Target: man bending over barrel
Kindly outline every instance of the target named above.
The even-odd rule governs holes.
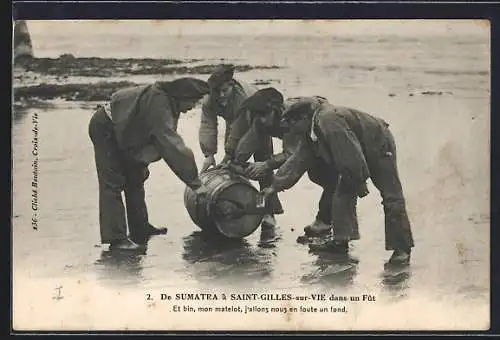
[[[300,100],[283,113],[280,126],[291,134],[299,136],[300,140],[292,155],[279,168],[273,178],[273,184],[263,190],[264,197],[290,188],[297,183],[304,173],[314,167],[319,159],[325,168],[331,170],[331,179],[324,184],[324,190],[330,184],[332,192],[332,214],[328,229],[333,228],[334,238],[318,245],[310,245],[311,249],[347,253],[349,240],[358,239],[356,207],[358,197],[365,197],[368,193],[366,182],[369,177],[382,195],[385,218],[385,249],[394,251],[388,263],[395,264],[409,264],[411,249],[414,245],[410,223],[406,210],[402,187],[397,170],[396,155],[396,148],[393,136],[384,120],[354,109],[334,106],[323,100]]]
[[[234,148],[235,159],[239,162],[246,161],[255,150],[257,143],[268,135],[282,139],[282,152],[274,155],[265,161],[251,163],[246,169],[246,175],[254,181],[270,175],[284,163],[289,158],[300,143],[300,135],[287,132],[279,127],[281,114],[294,104],[300,102],[307,102],[312,104],[327,101],[322,97],[318,96],[310,97],[296,97],[288,98],[284,103],[281,93],[273,88],[266,88],[259,91],[245,101],[241,106],[255,119],[251,129],[241,131],[236,128],[230,136],[230,148]],[[336,181],[331,179],[335,177],[331,169],[328,169],[319,157],[315,157],[313,164],[309,167],[308,174],[311,181],[323,187],[323,192],[320,199],[318,212],[314,221],[304,229],[307,235],[322,235],[327,234],[331,231],[332,207],[332,199]]]
[[[99,189],[99,218],[101,242],[110,245],[110,249],[127,250],[139,250],[149,235],[167,233],[167,228],[156,228],[148,222],[148,215],[145,199],[144,182],[149,176],[148,165],[163,158],[167,164],[184,183],[202,196],[206,191],[198,177],[198,171],[192,150],[185,145],[181,136],[176,133],[179,115],[188,111],[209,91],[208,83],[194,78],[181,78],[172,81],[162,82],[119,90],[112,95],[109,103],[99,107],[92,117],[89,124],[89,134],[94,147]],[[127,235],[127,224],[121,194],[124,190],[130,239]]]
[[[205,158],[201,171],[205,171],[212,166],[217,165],[214,156],[217,152],[218,120],[218,115],[224,118],[226,127],[224,140],[226,153],[223,162],[227,162],[233,157],[232,152],[232,148],[228,145],[231,132],[235,124],[240,131],[248,131],[251,127],[251,122],[246,116],[238,119],[245,110],[240,110],[241,103],[257,90],[244,82],[234,78],[234,69],[232,65],[220,65],[208,79],[208,83],[210,87],[210,94],[203,103],[199,136],[200,146]],[[273,151],[272,138],[265,136],[256,146],[253,156],[256,161],[264,161],[273,155]],[[263,227],[274,227],[276,223],[274,215],[283,213],[282,207],[277,195],[271,195],[270,202],[271,209],[270,213],[265,215],[262,222]],[[259,181],[261,189],[270,185],[272,179],[271,175],[263,178]]]

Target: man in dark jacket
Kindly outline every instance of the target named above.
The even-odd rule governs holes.
[[[262,191],[265,196],[289,189],[298,182],[305,172],[315,167],[324,169],[318,177],[318,182],[323,184],[324,192],[331,191],[331,223],[335,238],[318,246],[310,245],[312,249],[330,250],[335,252],[348,253],[348,241],[359,238],[356,210],[357,198],[365,197],[368,193],[366,182],[369,177],[382,195],[385,218],[385,249],[394,251],[388,263],[404,264],[409,262],[411,250],[414,244],[410,223],[407,214],[403,192],[397,169],[396,156],[396,148],[393,136],[384,120],[354,109],[334,106],[325,101],[301,100],[284,112],[281,121],[281,127],[287,129],[289,134],[301,136],[292,156],[281,165],[274,176],[273,184]],[[318,167],[318,160],[322,163]]]
[[[207,80],[211,90],[210,94],[203,103],[199,136],[200,146],[205,158],[201,171],[204,171],[217,164],[214,156],[217,152],[218,116],[224,118],[226,127],[224,145],[225,156],[223,162],[229,161],[233,156],[235,146],[243,134],[252,129],[253,119],[241,106],[246,99],[258,90],[245,83],[234,78],[234,67],[230,65],[221,65]],[[267,161],[273,154],[272,137],[266,136],[260,140],[255,141],[254,151],[249,157],[253,155],[254,161]],[[271,207],[270,213],[265,215],[262,223],[262,227],[274,227],[276,223],[274,215],[284,213],[277,195],[272,195],[268,202]],[[272,177],[270,173],[267,177],[262,178],[259,182],[261,189],[271,184]]]
[[[233,158],[240,162],[247,160],[254,151],[258,141],[264,139],[268,135],[282,140],[282,152],[274,155],[265,161],[251,163],[246,169],[246,174],[250,179],[257,180],[270,176],[274,170],[278,169],[289,158],[300,143],[300,134],[287,133],[279,128],[282,111],[286,111],[296,103],[310,103],[316,105],[327,100],[321,96],[305,97],[292,97],[283,102],[283,97],[280,92],[273,88],[265,88],[257,92],[246,100],[242,105],[251,114],[255,117],[252,129],[246,132],[239,140],[232,136],[229,145],[236,145]],[[319,208],[315,220],[305,228],[307,234],[320,235],[328,234],[331,230],[332,208],[332,199],[336,183],[331,169],[326,166],[320,157],[316,157],[307,171],[309,177],[312,182],[321,186],[323,190],[319,204]]]
[[[137,250],[142,248],[139,244],[144,243],[149,235],[166,233],[167,228],[159,229],[148,223],[148,214],[145,201],[144,182],[149,176],[148,165],[163,158],[167,164],[185,184],[203,196],[205,190],[198,176],[198,171],[192,150],[185,145],[181,136],[176,133],[179,114],[189,111],[209,90],[208,83],[194,78],[181,78],[170,82],[161,82],[119,90],[112,95],[109,103],[99,107],[92,117],[89,124],[89,134],[94,146],[96,167],[99,186],[99,216],[101,243],[110,245],[110,249]],[[126,215],[121,195],[122,191],[125,193]],[[127,220],[130,233],[130,239],[127,235]]]

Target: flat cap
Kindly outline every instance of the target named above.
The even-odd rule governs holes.
[[[312,114],[317,108],[320,104],[327,101],[325,98],[318,96],[311,97],[302,97],[292,98],[287,101],[287,105],[285,105],[285,109],[282,114],[283,119],[294,119],[308,114]]]
[[[196,78],[188,77],[183,78],[179,78],[172,81],[164,82],[160,82],[160,87],[166,91],[170,95],[177,98],[201,98],[210,92],[210,88],[207,82]]]
[[[224,83],[229,81],[233,79],[234,71],[234,67],[233,65],[229,65],[223,64],[224,65],[219,65],[213,73],[212,73],[207,82],[212,89],[216,89],[222,85]]]
[[[273,108],[281,108],[283,104],[284,99],[282,94],[276,89],[272,87],[259,90],[249,97],[243,102],[240,109],[245,110],[249,110],[253,112],[265,112]]]

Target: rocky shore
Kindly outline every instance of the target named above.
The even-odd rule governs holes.
[[[109,98],[110,95],[117,90],[123,88],[136,85],[136,83],[125,81],[119,82],[106,82],[75,84],[49,84],[43,83],[38,85],[18,87],[14,89],[14,101],[17,102],[25,100],[34,99],[44,100],[61,99],[68,101],[103,101]]]
[[[111,93],[121,88],[138,84],[130,81],[116,81],[116,78],[143,75],[170,75],[175,76],[198,75],[207,75],[212,73],[219,64],[209,63],[202,60],[192,59],[188,60],[166,59],[126,59],[104,58],[77,58],[69,54],[65,54],[55,58],[24,58],[16,62],[14,76],[14,101],[17,102],[34,98],[40,100],[62,99],[70,101],[101,101],[107,99]],[[262,69],[277,69],[281,67],[273,65],[245,65],[235,65],[235,71],[239,73]],[[80,82],[86,78],[113,78],[114,81]],[[35,79],[41,79],[35,84],[26,84],[25,80],[29,75],[35,75]],[[258,79],[255,83],[260,85],[269,83],[270,81]],[[51,82],[43,80],[50,77],[57,80]],[[72,77],[79,77],[78,82],[71,82]]]

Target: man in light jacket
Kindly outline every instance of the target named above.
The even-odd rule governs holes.
[[[115,92],[108,103],[99,107],[92,117],[89,124],[89,134],[94,147],[96,167],[99,186],[99,219],[101,243],[110,245],[110,249],[125,250],[139,250],[150,235],[167,233],[167,228],[156,228],[149,223],[145,199],[144,182],[149,176],[148,164],[163,159],[176,175],[188,186],[202,195],[206,193],[198,176],[198,171],[192,150],[186,146],[182,138],[176,131],[180,114],[189,111],[210,89],[205,81],[193,78],[181,78],[175,80],[128,88]],[[124,191],[126,211],[121,196]],[[130,236],[127,235],[127,220]]]

